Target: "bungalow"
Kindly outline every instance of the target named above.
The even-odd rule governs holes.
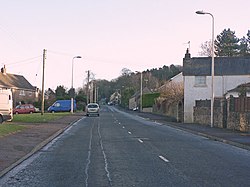
[[[211,57],[198,57],[192,58],[188,50],[187,51],[183,60],[184,91],[184,122],[189,123],[193,123],[193,109],[195,105],[195,100],[211,100]],[[250,57],[215,57],[214,68],[215,72],[214,81],[214,97],[223,97],[225,93],[239,85],[245,83],[250,82]]]
[[[13,98],[13,102],[14,108],[18,103],[23,102],[28,103],[32,103],[36,101],[38,101],[38,89],[30,84],[23,76],[19,75],[12,74],[6,73],[6,68],[5,65],[2,69],[1,67],[0,78],[0,88],[8,88],[12,90]]]
[[[237,97],[238,97],[243,94],[244,96],[249,97],[250,97],[250,82],[249,82],[245,84],[242,84],[231,90],[227,91],[227,93],[225,95],[226,99],[230,97],[230,96]]]

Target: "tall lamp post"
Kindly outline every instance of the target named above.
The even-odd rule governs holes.
[[[142,72],[136,71],[136,72],[141,74],[140,80],[141,78],[140,83],[140,112],[142,112],[142,100],[143,102],[142,95]]]
[[[74,58],[73,56],[72,63],[72,73],[71,88],[71,112],[73,115],[74,105],[74,99],[73,96],[74,98],[73,94],[74,96],[73,85],[73,69],[74,59],[77,58],[83,58],[80,56],[75,56]]]
[[[212,57],[211,72],[211,78],[212,76],[211,81],[211,115],[210,124],[212,128],[213,126],[213,120],[214,112],[213,114],[214,102],[214,17],[211,13],[202,11],[196,11],[196,14],[200,14],[203,15],[207,14],[211,16],[212,18],[212,51],[211,49],[212,53]]]

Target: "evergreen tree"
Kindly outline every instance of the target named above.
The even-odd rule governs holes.
[[[218,56],[237,56],[238,54],[238,45],[239,39],[235,36],[235,32],[230,30],[231,29],[225,29],[220,33],[222,34],[218,35],[215,41],[215,54]]]
[[[55,91],[57,101],[58,100],[63,99],[61,100],[65,99],[68,99],[69,97],[66,92],[66,88],[64,86],[60,85],[59,87],[58,85]]]
[[[250,55],[249,50],[249,46],[247,45],[249,45],[246,37],[242,36],[244,37],[240,39],[239,50],[239,56],[246,56]]]

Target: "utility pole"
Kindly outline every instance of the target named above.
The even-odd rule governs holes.
[[[45,72],[44,74],[45,70],[45,65],[46,53],[46,49],[44,49],[43,52],[43,66],[42,81],[42,98],[41,111],[41,115],[45,114],[44,113],[44,76]]]
[[[87,89],[86,89],[87,103],[86,104],[90,103],[89,102],[89,82],[90,72],[88,69],[87,74]]]

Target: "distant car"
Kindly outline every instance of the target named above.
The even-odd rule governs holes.
[[[29,114],[34,113],[36,112],[35,107],[31,104],[20,104],[22,105],[18,105],[13,109],[13,113],[16,114],[26,114],[31,113]]]
[[[86,115],[89,116],[93,114],[94,115],[100,116],[99,115],[99,111],[100,109],[98,104],[96,103],[89,103],[86,107]]]

